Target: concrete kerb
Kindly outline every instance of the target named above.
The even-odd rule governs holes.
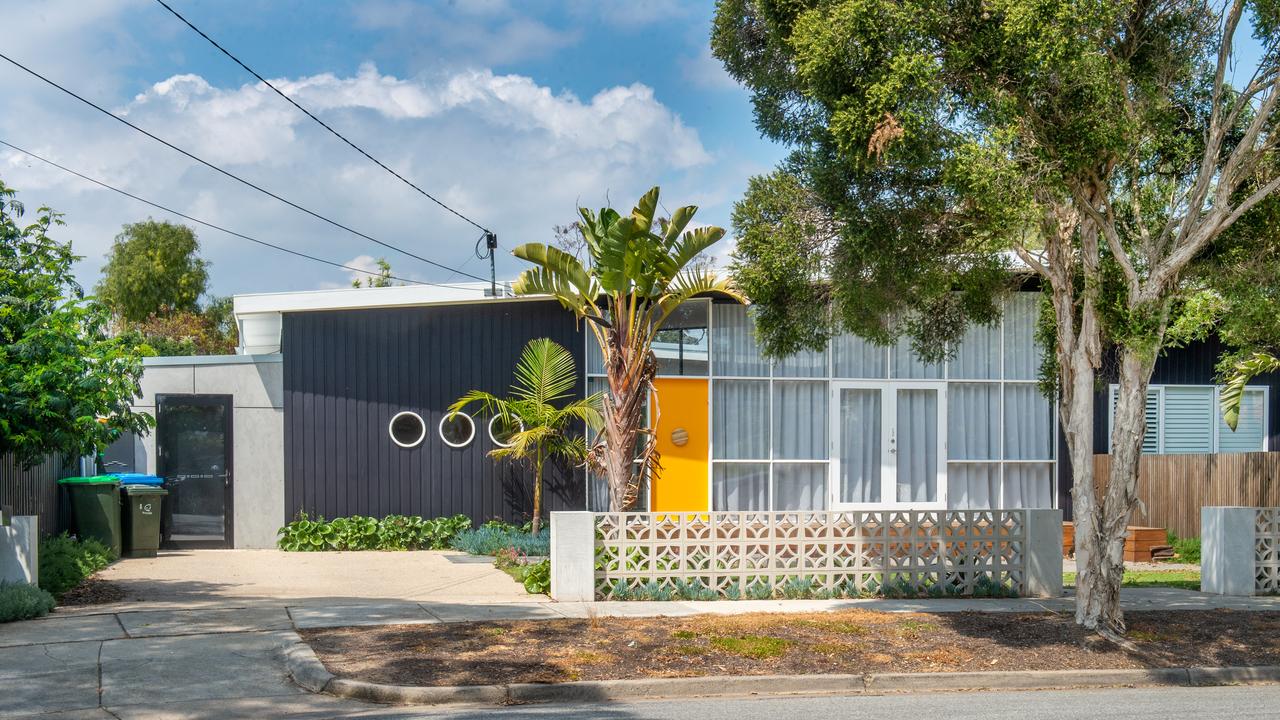
[[[491,703],[572,702],[721,696],[850,694],[971,690],[1019,690],[1130,686],[1206,686],[1280,682],[1280,666],[1201,668],[1177,668],[929,673],[891,673],[858,675],[720,676],[490,685],[429,687],[383,684],[336,677],[325,668],[311,647],[293,632],[293,640],[283,649],[288,671],[296,684],[313,692],[385,704],[422,705]]]

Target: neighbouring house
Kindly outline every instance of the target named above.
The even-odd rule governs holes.
[[[124,438],[110,453],[111,468],[161,474],[172,489],[165,541],[172,546],[270,547],[278,527],[301,511],[320,516],[465,513],[475,520],[522,517],[531,505],[527,468],[486,456],[503,439],[503,430],[486,417],[446,417],[446,407],[468,389],[506,391],[520,350],[532,338],[549,337],[574,352],[586,393],[607,387],[592,336],[552,299],[487,295],[487,287],[401,287],[241,295],[234,299],[242,346],[236,356],[147,359],[139,407],[157,413],[158,427],[148,439]],[[1041,355],[1034,341],[1039,294],[1020,291],[1009,298],[1000,324],[971,327],[950,362],[930,365],[912,354],[907,343],[885,349],[851,336],[837,338],[825,352],[808,352],[773,365],[760,356],[746,307],[713,298],[692,301],[680,310],[658,338],[658,404],[652,409],[663,468],[641,500],[654,511],[1038,507],[1069,508],[1070,475],[1062,462],[1054,407],[1036,386]],[[1233,434],[1217,421],[1213,366],[1219,347],[1206,343],[1170,352],[1157,366],[1149,412],[1152,452],[1232,452],[1270,450],[1276,441],[1274,376],[1261,378],[1247,397],[1240,428]],[[558,467],[548,477],[547,508],[604,510],[608,500],[602,481],[577,468]],[[1107,396],[1102,389],[1097,427],[1100,451],[1106,449]]]

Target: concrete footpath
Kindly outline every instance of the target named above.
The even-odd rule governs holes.
[[[580,603],[518,602],[422,602],[348,601],[341,604],[308,603],[301,605],[247,603],[190,609],[132,604],[64,611],[37,620],[0,625],[0,717],[124,718],[338,717],[359,715],[381,706],[310,693],[288,677],[284,653],[297,644],[297,629],[342,626],[601,616],[677,616],[703,613],[810,612],[850,608],[896,612],[951,612],[974,610],[993,612],[1071,612],[1070,597],[1053,599],[760,601]],[[1161,588],[1125,589],[1123,599],[1126,610],[1189,609],[1280,610],[1280,598],[1223,598],[1190,591]]]

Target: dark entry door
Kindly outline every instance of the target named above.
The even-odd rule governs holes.
[[[164,503],[163,542],[167,548],[232,548],[232,397],[228,395],[157,395],[157,469],[170,493]]]

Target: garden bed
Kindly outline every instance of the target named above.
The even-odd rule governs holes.
[[[436,686],[721,675],[739,675],[1093,669],[1280,664],[1280,612],[1172,611],[1129,613],[1130,634],[1139,652],[1127,652],[1078,627],[1069,615],[998,613],[886,613],[854,609],[830,613],[710,615],[676,618],[597,618],[585,620],[507,621],[427,625],[342,628],[300,631],[333,674],[377,683]]]

